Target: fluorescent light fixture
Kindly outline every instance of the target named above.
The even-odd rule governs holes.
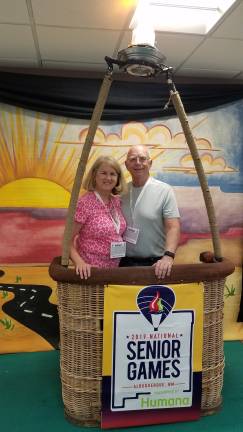
[[[180,33],[207,34],[212,28],[222,17],[225,13],[232,5],[237,0],[139,0],[138,4],[131,22],[130,27],[135,32],[138,27],[141,29],[137,32],[141,36],[143,27],[144,29],[144,35],[140,38],[143,39],[148,40],[148,44],[153,46],[155,42],[149,43],[149,40],[152,40],[152,30],[157,31]],[[134,37],[131,44],[137,44],[140,36],[136,37]],[[145,43],[141,41],[140,44]]]

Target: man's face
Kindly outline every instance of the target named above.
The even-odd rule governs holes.
[[[142,146],[137,146],[130,149],[127,155],[127,158],[125,164],[127,169],[130,173],[132,177],[133,180],[141,182],[147,180],[149,176],[149,172],[152,162],[150,158],[149,157],[147,150]]]

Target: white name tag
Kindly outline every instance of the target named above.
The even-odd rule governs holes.
[[[140,229],[129,226],[128,226],[123,236],[124,240],[125,240],[129,243],[136,244],[138,239],[139,234],[139,230]]]
[[[125,256],[126,252],[126,242],[111,242],[110,254],[110,258],[120,258]]]

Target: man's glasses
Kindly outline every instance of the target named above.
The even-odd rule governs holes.
[[[136,163],[138,161],[140,163],[144,163],[149,160],[149,157],[143,156],[132,156],[128,158],[128,161],[131,163]]]

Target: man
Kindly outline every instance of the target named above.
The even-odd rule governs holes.
[[[127,154],[127,158],[125,164],[132,177],[132,181],[128,186],[128,193],[123,197],[122,204],[123,212],[127,222],[127,229],[125,233],[125,239],[127,243],[127,256],[121,260],[120,266],[154,265],[155,269],[155,273],[158,278],[163,278],[170,275],[180,235],[180,226],[179,213],[172,188],[167,184],[150,177],[150,170],[152,163],[147,148],[141,145],[137,145],[130,148]]]

